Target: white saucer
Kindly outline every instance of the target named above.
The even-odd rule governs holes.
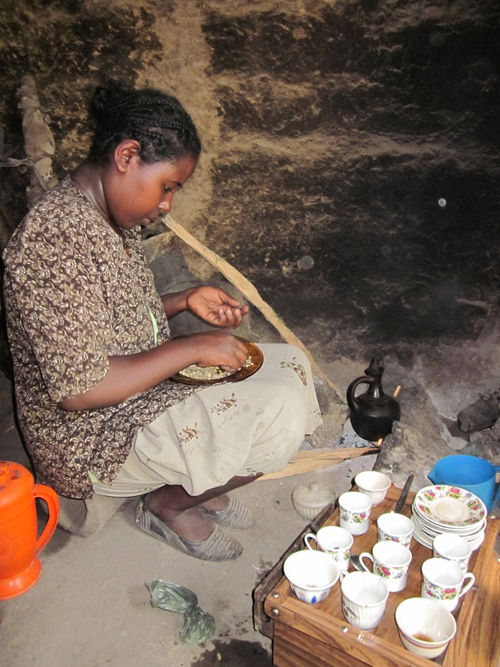
[[[447,485],[432,485],[419,490],[415,496],[413,504],[413,512],[421,518],[423,524],[435,529],[443,528],[462,534],[475,532],[487,516],[487,511],[483,502],[474,494],[458,487]]]
[[[417,542],[430,549],[434,548],[433,547],[433,539],[423,532],[415,516],[413,516],[414,525],[414,529],[413,536]],[[472,550],[474,551],[480,547],[484,540],[485,534],[485,528],[479,534],[472,539],[467,540],[470,545]],[[437,535],[442,533],[437,533],[433,537]],[[466,539],[467,539],[467,536],[462,536]],[[446,534],[444,530],[443,533]]]

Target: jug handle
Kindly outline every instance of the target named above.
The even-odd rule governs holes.
[[[51,488],[44,485],[35,484],[33,490],[33,496],[36,498],[40,498],[46,502],[48,507],[48,520],[46,525],[36,544],[35,555],[39,553],[46,545],[53,534],[57,526],[59,515],[59,501],[56,493]]]
[[[500,502],[500,483],[499,483],[495,494],[492,503],[490,512],[497,507],[497,506]],[[495,466],[497,474],[499,471],[500,473],[500,466]]]

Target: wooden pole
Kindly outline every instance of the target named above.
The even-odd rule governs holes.
[[[285,325],[283,321],[275,312],[262,298],[253,284],[236,269],[226,261],[199,241],[184,228],[181,224],[176,222],[169,213],[164,219],[166,225],[180,238],[220,271],[226,278],[230,282],[241,291],[244,296],[251,302],[278,331],[284,340],[288,343],[294,345],[303,351],[308,358],[314,374],[336,392],[342,402],[345,402],[342,393],[336,384],[332,382],[317,364],[308,350],[296,335]]]
[[[379,450],[373,447],[363,447],[359,448],[320,449],[307,451],[300,451],[292,458],[284,469],[261,476],[255,481],[265,481],[292,476],[325,468],[338,464],[349,458],[356,458],[368,454],[378,454]]]

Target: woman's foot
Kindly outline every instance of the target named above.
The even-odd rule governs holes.
[[[144,499],[144,509],[149,511],[164,523],[179,536],[192,542],[200,542],[208,538],[214,529],[214,523],[196,507],[180,511],[172,510],[162,504],[159,498],[153,494],[147,494]]]
[[[223,511],[227,509],[229,505],[230,501],[230,497],[226,494],[222,494],[203,503],[197,507],[208,510],[219,511]]]
[[[200,512],[196,508],[192,508],[183,512],[178,512],[176,517],[170,518],[168,524],[157,515],[153,509],[146,508],[147,495],[137,506],[135,519],[137,524],[142,530],[182,552],[199,559],[215,561],[231,560],[237,558],[243,551],[242,545],[227,534],[221,527],[214,524],[206,517],[201,516],[203,520],[199,521]],[[207,537],[200,539],[200,535],[207,531],[201,529],[208,525],[210,529]],[[183,534],[191,534],[195,539],[190,540],[177,531],[182,531]]]
[[[200,512],[216,524],[229,528],[239,530],[246,530],[253,526],[255,522],[252,512],[247,508],[237,499],[224,494],[199,505]]]

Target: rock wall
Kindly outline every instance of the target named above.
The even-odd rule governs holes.
[[[110,0],[105,4],[88,0],[5,0],[0,10],[2,100],[0,110],[7,148],[15,155],[22,145],[15,92],[22,73],[34,74],[42,103],[50,116],[57,146],[56,170],[60,178],[85,155],[91,134],[85,110],[93,88],[106,76],[120,77],[133,84],[155,86],[177,95],[195,118],[205,148],[199,169],[175,206],[173,215],[255,282],[265,297],[326,365],[344,357],[364,365],[374,353],[396,356],[401,369],[420,369],[441,412],[451,413],[479,395],[482,387],[493,389],[499,354],[494,342],[498,326],[498,250],[500,90],[500,7],[495,0],[460,0],[405,2],[401,0],[259,0],[250,3],[239,0]],[[460,394],[450,397],[449,384],[427,369],[427,358],[446,370],[449,349],[454,350],[450,378],[454,383],[460,358],[467,363],[467,382]],[[10,172],[0,194],[18,220],[24,215],[19,177]],[[476,352],[480,356],[482,377],[473,377]],[[201,275],[211,271],[190,257]]]
[[[375,2],[251,3],[242,14],[232,3],[210,3],[203,28],[212,50],[210,77],[216,80],[222,123],[222,150],[214,166],[214,209],[206,221],[210,243],[244,269],[294,324],[313,318],[349,357],[367,346],[441,338],[451,341],[474,338],[484,325],[485,311],[497,301],[496,226],[498,205],[499,159],[499,10],[495,3],[438,2],[434,3]]]

